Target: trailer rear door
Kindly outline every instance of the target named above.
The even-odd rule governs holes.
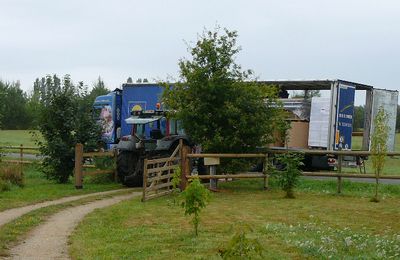
[[[371,116],[371,126],[370,130],[371,136],[373,135],[374,123],[374,118],[376,117],[379,107],[383,107],[388,114],[389,137],[387,143],[388,151],[395,151],[395,141],[396,119],[397,115],[398,95],[398,91],[387,90],[383,89],[373,89],[373,98]]]

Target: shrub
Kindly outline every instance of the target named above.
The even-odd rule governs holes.
[[[260,242],[256,239],[249,239],[246,235],[245,228],[240,228],[232,238],[225,249],[220,250],[220,254],[223,259],[263,259],[263,248]]]
[[[286,198],[295,198],[293,189],[295,188],[301,175],[300,165],[302,166],[303,155],[298,153],[288,152],[289,153],[284,153],[277,156],[277,160],[278,164],[283,168],[278,171],[274,171],[273,174],[278,180],[279,185],[286,193]]]
[[[7,191],[9,191],[11,189],[11,185],[10,182],[6,181],[4,181],[4,180],[0,178],[0,192]]]
[[[25,183],[24,182],[24,177],[20,166],[18,165],[3,165],[0,169],[0,180],[1,178],[4,182],[19,186],[20,187],[24,187]]]
[[[208,189],[203,186],[198,178],[192,180],[188,186],[182,193],[184,200],[181,205],[185,210],[185,215],[193,215],[192,222],[194,226],[196,237],[198,234],[198,225],[200,221],[200,213],[202,209],[206,207],[207,202],[208,202],[210,197],[210,193]]]

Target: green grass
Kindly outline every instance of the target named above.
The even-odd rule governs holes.
[[[58,184],[46,179],[36,168],[32,166],[24,167],[25,181],[25,188],[20,188],[14,185],[10,191],[0,192],[0,211],[11,208],[18,207],[63,197],[68,196],[85,194],[115,189],[122,188],[121,184],[110,182],[109,183],[97,184],[84,181],[84,188],[80,190],[77,190],[72,183],[62,184]]]
[[[361,187],[374,186],[370,184],[350,184],[346,186],[344,195],[334,195],[336,188],[332,182],[304,180],[296,191],[297,199],[284,199],[284,193],[277,189],[275,182],[271,182],[272,190],[262,191],[262,182],[258,180],[247,180],[221,184],[222,191],[214,194],[210,204],[202,213],[199,229],[199,236],[195,237],[189,218],[184,216],[183,209],[172,203],[173,198],[169,196],[142,203],[137,200],[123,202],[108,208],[98,210],[88,215],[71,236],[70,253],[74,259],[189,259],[220,259],[219,253],[225,249],[238,228],[242,226],[250,226],[247,236],[258,240],[264,249],[263,259],[321,259],[380,258],[385,259],[398,253],[400,249],[400,223],[398,219],[400,212],[399,204],[400,190],[397,186],[382,189],[382,194],[385,198],[379,203],[372,203],[362,195],[373,195],[363,192]]]
[[[0,130],[0,146],[19,146],[22,144],[25,146],[36,147],[35,142],[35,141],[32,136],[31,132],[33,132],[39,135],[39,139],[40,137],[39,131],[33,130]]]
[[[0,146],[18,146],[22,145],[28,147],[38,147],[35,143],[34,136],[33,138],[32,133],[35,133],[41,141],[41,136],[39,131],[35,130],[0,130]],[[18,149],[4,149],[4,152],[9,152],[18,153],[21,151]],[[34,150],[24,150],[24,153],[33,154],[35,154],[39,152],[35,150]]]
[[[383,172],[383,174],[388,175],[400,175],[400,157],[386,157],[386,161],[385,166]],[[352,145],[353,149],[357,150],[361,149],[362,145],[362,137],[358,136],[354,136],[352,140],[353,144]],[[396,133],[395,147],[395,151],[399,152],[400,150],[400,133]],[[371,160],[367,160],[365,161],[366,165],[366,173],[373,173],[372,162]],[[347,172],[354,173],[359,173],[358,169],[353,168],[351,169],[346,169]]]
[[[8,256],[8,249],[19,240],[20,240],[31,230],[35,227],[42,223],[50,216],[58,212],[59,211],[69,207],[77,206],[97,200],[107,198],[132,192],[132,190],[128,190],[110,194],[104,195],[100,195],[82,199],[57,205],[50,206],[32,211],[13,221],[4,225],[0,229],[0,257],[4,256]]]

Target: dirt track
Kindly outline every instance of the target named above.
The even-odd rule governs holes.
[[[117,192],[122,191],[125,189],[120,189],[118,190],[114,190],[110,191],[93,193],[82,195],[66,197],[60,199],[49,201],[47,201],[35,204],[22,207],[16,208],[11,209],[0,212],[0,227],[5,224],[31,211],[41,208],[45,207],[73,201],[88,197],[94,196],[101,195],[111,194]]]
[[[96,209],[112,205],[124,200],[130,199],[136,196],[141,196],[140,192],[135,192],[127,195],[116,196],[112,198],[100,200],[83,205],[75,207],[68,208],[59,212],[52,216],[43,224],[39,226],[29,233],[27,238],[18,245],[10,250],[10,257],[6,259],[69,259],[67,242],[70,234],[78,224],[87,214]]]

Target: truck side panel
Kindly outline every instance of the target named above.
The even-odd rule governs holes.
[[[125,119],[130,117],[133,106],[140,106],[144,110],[156,110],[156,104],[161,101],[161,96],[163,91],[163,87],[153,84],[123,84],[122,101],[121,134],[123,136],[131,134],[131,125],[126,124]]]

